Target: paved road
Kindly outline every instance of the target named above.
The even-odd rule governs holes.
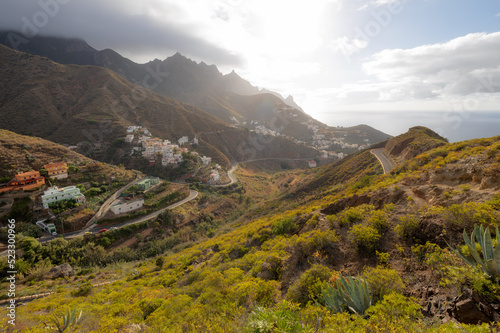
[[[233,165],[231,169],[228,171],[228,175],[230,179],[230,182],[226,184],[216,185],[211,185],[209,186],[218,187],[226,187],[231,185],[237,182],[238,181],[235,175],[234,176],[234,172],[240,163],[247,163],[259,161],[272,160],[294,161],[305,161],[312,160],[312,158],[303,158],[299,159],[287,158],[262,158],[260,159],[247,160],[245,161],[239,162]]]
[[[236,169],[237,168],[239,163],[237,163],[232,166],[232,168],[227,172],[229,179],[230,177],[230,182],[226,184],[216,185],[211,185],[209,186],[216,187],[226,187],[231,185],[237,182],[237,178],[236,177],[233,173]]]
[[[379,148],[381,149],[374,149],[370,151],[378,160],[382,166],[383,168],[384,174],[385,174],[389,173],[392,169],[396,167],[397,165],[390,155],[388,153],[384,148]]]
[[[145,216],[141,217],[125,222],[118,224],[102,227],[96,226],[95,230],[90,228],[74,232],[66,233],[64,235],[65,238],[72,238],[77,237],[84,236],[86,232],[93,234],[97,233],[104,228],[109,229],[111,228],[116,229],[128,225],[143,222],[152,219],[156,217],[165,211],[169,209],[173,209],[196,198],[198,196],[198,192],[190,189],[190,193],[188,197],[180,201]],[[39,239],[39,242],[46,242],[58,237],[59,235],[55,236],[46,236]]]
[[[103,228],[112,228],[117,229],[125,226],[142,222],[155,218],[159,215],[165,211],[169,209],[173,209],[179,206],[192,200],[198,196],[198,192],[190,189],[190,193],[188,197],[180,201],[145,216],[141,217],[122,223],[104,227],[96,227],[100,230]],[[85,230],[73,233],[72,237],[84,236]],[[98,233],[98,230],[87,230],[93,234]]]
[[[96,213],[87,223],[85,227],[85,229],[89,229],[93,227],[95,221],[106,213],[111,205],[121,194],[123,192],[140,181],[147,177],[143,177],[135,180],[126,185],[118,190],[113,194],[101,205]]]

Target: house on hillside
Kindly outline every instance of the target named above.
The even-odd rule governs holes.
[[[132,134],[130,134],[125,137],[125,142],[128,143],[132,143],[133,139],[134,141],[134,135]]]
[[[188,136],[184,136],[182,137],[178,140],[179,146],[182,146],[183,144],[188,142],[189,141]]]
[[[212,184],[216,184],[220,179],[220,177],[219,173],[217,169],[213,169],[212,171],[211,169],[211,173],[209,177],[208,183]]]
[[[25,191],[34,189],[44,185],[45,183],[45,178],[37,171],[31,171],[22,173],[15,175],[15,177],[4,186],[0,188],[0,193],[8,191],[16,190],[20,190]]]
[[[137,200],[129,201],[123,201],[113,205],[110,209],[114,214],[118,214],[127,213],[131,211],[139,209],[143,207],[144,201],[143,199],[135,199]]]
[[[42,200],[42,204],[43,208],[47,209],[51,204],[62,201],[74,199],[78,203],[82,204],[86,202],[85,196],[80,192],[80,189],[75,186],[69,186],[59,189],[56,185],[46,190],[42,196],[41,195]]]
[[[64,179],[68,177],[68,167],[66,163],[64,162],[61,162],[57,163],[53,163],[44,165],[44,169],[46,169],[50,178],[60,179]]]
[[[312,160],[308,161],[307,162],[309,167],[312,168],[316,167],[317,165],[316,161]]]
[[[211,157],[204,156],[200,158],[204,166],[206,166],[210,164],[211,162]]]

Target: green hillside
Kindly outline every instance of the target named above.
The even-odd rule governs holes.
[[[18,244],[26,254],[21,261],[30,268],[19,279],[22,290],[27,293],[50,287],[56,293],[17,308],[18,322],[15,331],[42,332],[50,315],[73,308],[83,312],[82,318],[74,327],[77,332],[432,332],[491,332],[499,329],[497,311],[500,301],[500,287],[496,271],[469,265],[450,250],[448,245],[459,249],[465,257],[470,256],[470,249],[464,245],[463,231],[470,235],[476,225],[489,227],[493,240],[500,220],[500,137],[448,144],[429,130],[419,128],[387,142],[408,156],[416,155],[402,162],[391,173],[383,175],[374,157],[364,151],[340,162],[300,174],[296,171],[268,176],[253,174],[255,182],[248,182],[253,172],[242,170],[242,191],[255,191],[259,179],[268,186],[271,197],[258,206],[248,206],[238,218],[230,217],[227,225],[193,242],[183,227],[175,230],[162,220],[157,220],[148,246],[155,244],[155,252],[149,259],[125,262],[134,253],[125,247],[108,249],[102,244],[93,248],[94,257],[103,258],[92,262],[72,260],[78,275],[63,279],[39,281],[29,277],[64,261],[52,254],[69,249],[81,258],[89,258],[89,253],[77,252],[82,247],[90,251],[89,244],[80,239],[41,246],[33,239],[19,237]],[[355,291],[347,291],[358,284],[361,289],[366,281],[371,301],[349,303],[347,296],[355,297]],[[426,149],[411,143],[430,142]],[[342,279],[351,276],[358,280],[346,280],[341,288]],[[490,246],[499,247],[495,239]],[[282,190],[275,194],[276,185]]]
[[[105,245],[94,248],[106,262],[73,262],[80,274],[65,280],[29,280],[36,289],[25,287],[26,292],[48,286],[57,290],[55,294],[18,308],[19,327],[32,332],[42,331],[47,317],[59,310],[75,308],[83,311],[82,320],[75,326],[77,332],[105,332],[138,330],[146,332],[162,331],[169,332],[340,332],[409,332],[488,332],[500,329],[495,311],[500,301],[500,290],[495,275],[465,263],[448,248],[448,243],[468,256],[461,233],[470,234],[475,226],[498,227],[500,215],[500,169],[500,137],[442,145],[423,152],[401,164],[390,174],[382,175],[367,151],[341,162],[302,176],[292,173],[266,179],[271,185],[292,177],[289,188],[313,194],[300,198],[284,188],[279,198],[269,200],[263,207],[252,207],[234,224],[225,227],[208,238],[192,242],[182,228],[174,232],[159,220],[155,226],[156,258],[127,263],[112,260],[130,256],[126,246],[104,256]],[[325,291],[339,286],[340,276],[354,276],[366,282],[371,291],[371,304],[362,316],[353,307],[345,307],[343,313],[335,314],[333,305],[327,301]],[[80,239],[43,248],[33,240],[19,238],[20,248],[33,250],[35,255],[21,259],[33,270],[47,269],[63,260],[49,256],[53,251],[78,248]],[[358,165],[362,160],[366,163],[347,177],[342,176],[350,166]],[[330,183],[314,191],[319,179],[328,179]],[[407,140],[414,130],[394,140]],[[411,142],[423,139],[420,129]],[[102,282],[110,282],[101,286],[90,286]],[[435,135],[428,131],[428,141]],[[420,149],[409,145],[403,149]],[[243,186],[251,190],[246,180]]]

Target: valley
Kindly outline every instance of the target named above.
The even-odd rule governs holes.
[[[0,327],[4,332],[42,332],[60,330],[79,332],[497,332],[500,328],[500,136],[452,143],[427,127],[415,126],[394,138],[363,124],[347,128],[327,126],[309,116],[290,98],[254,86],[234,72],[224,75],[215,66],[193,61],[180,54],[140,65],[108,49],[98,52],[83,40],[37,37],[18,51],[0,45],[1,72],[0,79],[0,243],[5,255],[0,260],[0,284],[8,291],[11,273],[15,278],[15,296],[0,295],[0,314],[5,317],[12,312],[8,304],[15,304],[16,326],[1,320]],[[66,317],[66,328],[56,322]]]

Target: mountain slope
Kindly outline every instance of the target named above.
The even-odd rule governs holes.
[[[268,205],[269,209],[258,218],[242,218],[234,225],[193,245],[189,235],[193,229],[175,230],[161,226],[162,220],[156,222],[151,241],[157,251],[165,251],[153,260],[104,266],[113,260],[126,260],[134,251],[123,249],[109,253],[101,246],[96,246],[93,253],[82,253],[83,257],[93,255],[100,260],[92,269],[69,281],[54,282],[58,292],[42,300],[35,300],[18,309],[19,323],[35,331],[42,331],[44,318],[56,310],[77,307],[85,312],[77,328],[91,328],[96,331],[111,330],[154,330],[220,332],[257,331],[261,328],[292,327],[297,332],[388,332],[456,332],[469,331],[488,332],[499,328],[497,310],[500,303],[500,285],[479,268],[466,264],[450,251],[447,244],[457,247],[463,245],[462,232],[470,233],[474,225],[497,226],[500,215],[500,137],[448,144],[429,149],[406,161],[390,174],[377,174],[367,183],[356,182],[366,170],[361,168],[348,179],[334,180],[313,198],[279,200]],[[344,308],[336,315],[324,298],[323,288],[335,287],[340,276],[352,275],[370,285],[372,301],[364,316]],[[30,248],[35,254],[59,264],[59,256],[50,257],[45,251],[72,251],[86,245],[80,239],[43,250],[32,240],[23,242],[23,249]],[[395,143],[409,138],[432,139],[433,133],[421,128],[396,138]],[[31,282],[45,289],[48,282]],[[87,280],[93,281],[94,287],[85,286]],[[325,170],[319,170],[310,173],[324,174]],[[112,279],[109,285],[97,284]],[[36,264],[29,256],[26,261]]]
[[[215,66],[193,61],[178,53],[163,60],[156,59],[145,64],[138,64],[109,49],[97,51],[81,39],[76,39],[36,36],[16,46],[20,51],[47,57],[54,61],[64,64],[93,65],[108,68],[133,83],[174,99],[193,105],[227,122],[242,128],[254,129],[244,123],[256,122],[260,125],[311,145],[315,145],[313,138],[315,133],[310,129],[311,124],[317,126],[328,139],[341,138],[351,144],[363,144],[366,138],[371,144],[383,140],[389,136],[373,129],[363,130],[363,135],[355,128],[333,129],[315,120],[304,112],[289,95],[285,100],[280,94],[269,90],[257,88],[234,72],[224,75]],[[7,46],[12,47],[9,35],[15,32],[0,32],[0,42]],[[333,151],[351,152],[340,147],[333,147]]]
[[[64,64],[92,65],[105,67],[121,75],[133,83],[150,88],[165,95],[182,101],[191,102],[192,93],[201,93],[201,89],[209,87],[215,87],[219,90],[225,90],[236,94],[249,95],[259,94],[261,91],[239,76],[234,71],[226,75],[221,74],[214,65],[209,66],[204,63],[197,64],[178,53],[162,61],[156,59],[145,64],[138,64],[109,49],[99,51],[91,47],[82,39],[39,36],[35,36],[24,43],[15,44],[17,50],[46,57],[56,62]],[[9,47],[13,47],[11,34],[22,35],[18,32],[8,31],[1,31],[0,36],[0,43]],[[285,101],[279,94],[266,90],[265,93],[271,93]],[[293,98],[288,98],[294,108]]]
[[[112,71],[100,67],[57,64],[45,58],[14,51],[1,45],[0,50],[0,58],[3,64],[0,77],[0,115],[4,120],[1,127],[19,133],[43,137],[52,141],[69,145],[84,144],[89,151],[100,151],[115,140],[125,136],[125,128],[130,125],[141,125],[147,127],[155,136],[174,141],[183,136],[200,136],[200,151],[213,157],[221,163],[229,165],[229,161],[240,161],[246,158],[245,146],[259,139],[254,133],[232,128],[217,118],[199,109],[134,85]],[[314,157],[318,154],[314,150],[280,138],[273,138],[269,143],[254,150],[254,156],[271,157],[309,157]]]

